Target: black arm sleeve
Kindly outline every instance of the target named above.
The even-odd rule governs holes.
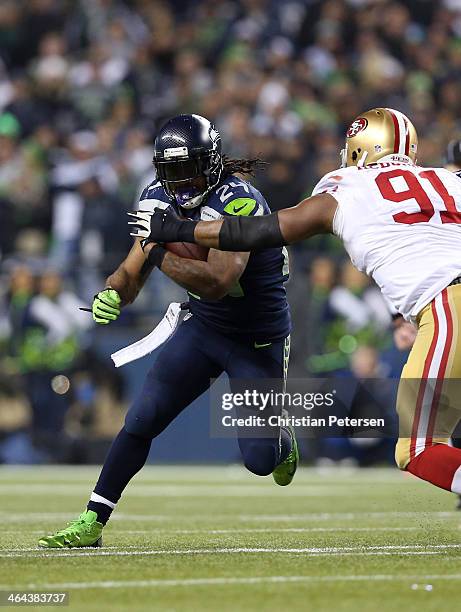
[[[272,247],[279,247],[286,244],[281,233],[277,212],[267,215],[254,217],[236,216],[225,218],[220,231],[219,238],[219,246],[220,250],[229,251],[249,251]]]

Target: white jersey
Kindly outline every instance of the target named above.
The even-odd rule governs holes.
[[[443,168],[425,168],[402,162],[380,162],[360,168],[354,167],[342,168],[325,175],[315,187],[313,195],[328,192],[339,202],[333,224],[333,232],[342,239],[353,264],[374,279],[384,295],[406,319],[412,318],[453,280],[461,274],[461,177]]]

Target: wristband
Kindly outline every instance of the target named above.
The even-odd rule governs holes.
[[[195,243],[195,239],[194,234],[195,228],[198,222],[190,220],[181,221],[178,225],[178,229],[177,233],[178,239],[177,241],[180,242]]]
[[[151,249],[145,263],[151,268],[156,267],[160,269],[164,258],[167,252],[162,246],[155,244]]]

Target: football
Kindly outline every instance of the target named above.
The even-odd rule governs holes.
[[[199,261],[207,261],[209,249],[205,247],[191,243],[181,242],[175,242],[171,243],[167,243],[165,246],[166,250],[182,258],[198,260]]]

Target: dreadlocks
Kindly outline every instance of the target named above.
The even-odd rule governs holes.
[[[234,174],[243,174],[254,175],[256,170],[267,163],[259,158],[241,159],[234,159],[224,155],[222,156],[223,162],[222,180]]]

